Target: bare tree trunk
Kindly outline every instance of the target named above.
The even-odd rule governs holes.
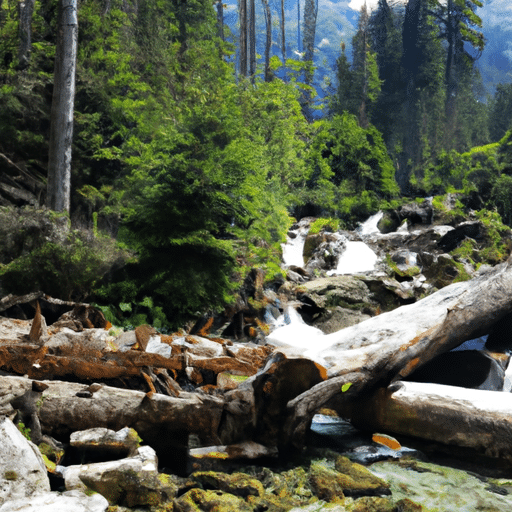
[[[318,4],[316,0],[306,0],[304,11],[304,60],[307,64],[304,80],[305,84],[309,86],[312,84],[314,77],[314,69],[313,64],[317,14],[318,8]],[[306,90],[304,95],[303,108],[305,115],[308,119],[311,119],[311,105],[312,99],[310,90]]]
[[[272,78],[270,70],[270,60],[271,38],[272,25],[271,18],[271,13],[269,4],[268,0],[262,0],[264,8],[265,21],[266,25],[266,34],[265,57],[265,63],[264,78],[266,82],[270,82]]]
[[[249,0],[249,23],[248,28],[249,50],[249,74],[253,81],[256,73],[256,39],[255,6],[255,0]]]
[[[25,69],[29,65],[31,46],[31,36],[32,32],[31,25],[35,0],[22,0],[19,4],[19,37],[20,39],[18,51],[18,60],[17,69],[20,70]]]
[[[285,28],[285,11],[284,0],[281,0],[281,45],[282,53],[283,65],[285,65],[286,61],[286,49]]]
[[[240,30],[239,41],[240,63],[240,74],[245,77],[247,74],[247,0],[239,0],[239,18]]]
[[[379,390],[370,397],[359,397],[357,401],[348,405],[344,410],[353,424],[366,430],[381,431],[438,442],[447,445],[469,448],[487,456],[505,459],[512,462],[512,394],[499,391],[491,391],[434,384],[410,382],[401,382]]]
[[[224,41],[225,40],[224,31],[224,19],[223,6],[223,2],[224,1],[220,0],[217,3],[217,13],[218,33],[219,37]]]
[[[51,123],[49,149],[47,207],[56,211],[69,211],[70,207],[71,175],[71,162],[73,127],[73,114],[74,106],[78,27],[77,12],[77,0],[61,0],[59,6],[59,29],[56,52],[54,78],[54,85],[51,114]]]

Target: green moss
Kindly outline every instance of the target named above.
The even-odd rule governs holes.
[[[398,266],[396,262],[394,262],[389,254],[386,254],[385,261],[391,272],[397,276],[402,277],[413,277],[420,274],[421,271],[419,267],[415,266],[410,267],[405,270],[401,270]]]
[[[4,476],[5,480],[12,481],[14,481],[18,479],[18,474],[13,470],[8,470],[4,472]]]
[[[19,422],[17,425],[18,430],[21,432],[26,439],[31,440],[31,429],[25,426],[23,422]]]

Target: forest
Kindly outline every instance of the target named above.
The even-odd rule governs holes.
[[[409,0],[405,3],[379,0],[376,9],[361,8],[350,56],[342,43],[333,71],[335,76],[328,96],[318,103],[313,58],[317,36],[318,1],[306,0],[300,25],[302,53],[286,50],[284,5],[262,0],[265,28],[263,34],[255,20],[255,0],[239,0],[236,25],[226,23],[222,1],[198,0],[81,0],[76,7],[78,24],[68,206],[56,207],[49,194],[56,172],[49,162],[57,72],[65,47],[59,47],[60,15],[72,2],[61,0],[0,0],[0,271],[0,295],[41,291],[62,299],[95,302],[115,324],[151,324],[160,329],[176,328],[205,311],[216,312],[233,304],[244,277],[253,268],[264,269],[267,282],[282,279],[281,244],[294,220],[308,215],[335,219],[341,228],[350,229],[379,209],[390,210],[417,198],[455,193],[466,209],[496,211],[508,226],[512,223],[512,84],[499,84],[493,96],[485,96],[476,61],[485,50],[479,0]],[[40,228],[56,221],[66,228],[57,234]]]

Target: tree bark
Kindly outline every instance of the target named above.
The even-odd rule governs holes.
[[[345,404],[364,395],[370,394],[378,388],[405,377],[440,353],[447,352],[468,340],[487,334],[492,326],[499,320],[512,312],[512,258],[489,272],[470,281],[452,284],[416,303],[379,315],[359,324],[329,335],[315,342],[320,349],[315,351],[314,357],[328,366],[328,379],[296,397],[287,404],[288,414],[282,438],[287,439],[293,446],[302,446],[312,418],[317,410],[325,406],[334,407],[343,417]],[[345,393],[340,389],[346,384],[351,384]]]
[[[366,430],[385,431],[454,446],[472,449],[485,456],[504,459],[512,463],[512,394],[498,391],[487,391],[435,384],[408,382],[393,383],[388,389],[382,388],[368,398],[362,397],[344,407],[344,411],[353,424]]]
[[[285,9],[284,0],[281,0],[281,45],[282,53],[283,65],[287,64],[286,63],[286,48],[285,27]]]
[[[249,23],[248,28],[249,50],[249,75],[253,81],[256,73],[256,24],[255,20],[256,16],[255,11],[255,0],[249,0]]]
[[[271,13],[269,4],[268,0],[262,0],[264,10],[266,29],[265,59],[264,78],[266,82],[270,82],[272,78],[270,70],[270,61],[271,39],[272,24],[271,17]]]
[[[51,114],[51,123],[49,147],[48,182],[47,207],[53,210],[69,212],[70,206],[71,180],[71,162],[73,127],[73,119],[78,30],[77,9],[77,0],[61,0],[59,6],[59,31],[56,51],[54,77],[54,85]]]
[[[239,41],[240,63],[240,74],[245,77],[247,74],[247,0],[239,0],[239,24],[240,28]]]
[[[19,5],[19,35],[20,39],[18,51],[18,60],[17,69],[20,70],[25,69],[29,64],[30,58],[32,29],[31,28],[33,12],[35,0],[22,0]]]

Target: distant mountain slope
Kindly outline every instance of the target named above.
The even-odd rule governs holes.
[[[351,60],[351,42],[357,28],[360,7],[365,0],[319,0],[316,36],[315,64],[317,68],[315,80],[315,86],[321,98],[326,94],[329,84],[334,81],[334,71],[336,60],[340,54],[341,42],[345,43],[348,56]],[[512,82],[512,0],[484,0],[484,6],[477,11],[483,21],[483,30],[486,41],[486,48],[477,62],[487,92],[493,93],[497,84],[501,82]],[[287,58],[300,59],[300,51],[302,44],[298,44],[297,21],[297,0],[285,0],[286,36]],[[272,41],[272,54],[281,57],[279,22],[280,0],[270,0],[273,24]],[[261,1],[256,0],[257,28],[257,52],[260,56],[259,63],[263,62],[265,38],[265,26]],[[237,23],[237,0],[227,0],[225,12],[225,21],[235,36],[238,32]],[[304,0],[299,0],[301,23],[304,9]],[[369,8],[375,7],[378,0],[366,0]],[[402,0],[393,0],[395,5]]]

